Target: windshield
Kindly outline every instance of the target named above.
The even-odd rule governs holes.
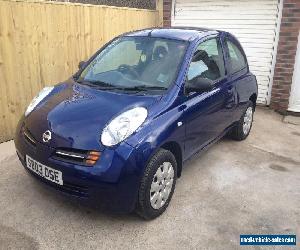
[[[187,42],[165,39],[149,37],[122,37],[114,41],[98,54],[82,72],[78,79],[79,82],[87,82],[97,86],[105,86],[106,88],[144,90],[162,90],[167,89],[175,78],[187,46]]]

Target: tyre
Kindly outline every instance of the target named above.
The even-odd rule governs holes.
[[[253,121],[254,107],[252,102],[250,100],[246,109],[238,123],[233,127],[230,133],[230,135],[232,139],[240,141],[246,139],[249,134],[251,130]]]
[[[168,206],[173,194],[175,188],[177,176],[177,163],[174,155],[170,151],[163,149],[159,149],[157,153],[152,157],[147,165],[144,173],[139,190],[136,213],[143,218],[148,220],[153,219],[161,215],[165,211]]]

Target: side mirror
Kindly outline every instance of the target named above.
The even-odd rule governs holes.
[[[196,92],[200,93],[209,91],[213,89],[213,81],[209,79],[200,77],[196,77],[186,82],[186,86],[185,87],[186,93]]]
[[[83,68],[86,62],[85,61],[81,61],[80,63],[79,61],[78,67],[79,69]]]

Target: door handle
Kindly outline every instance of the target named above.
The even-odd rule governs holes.
[[[187,108],[187,105],[185,104],[180,106],[179,106],[178,110],[179,108],[179,111],[182,111]]]
[[[229,88],[228,86],[227,93],[227,103],[226,108],[230,109],[234,107],[235,107],[236,104],[235,103],[236,101],[235,88],[234,86],[230,86]]]
[[[234,87],[232,86],[228,88],[227,91],[228,94],[232,94],[234,90]]]

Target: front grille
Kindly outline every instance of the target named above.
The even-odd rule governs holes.
[[[59,149],[55,151],[54,159],[55,157],[56,159],[70,162],[83,163],[84,163],[85,157],[86,159],[87,153],[89,151],[84,151],[65,149]]]
[[[88,197],[88,187],[77,185],[66,182],[64,182],[63,186],[58,186],[59,190],[60,188],[61,190],[77,196],[84,197]]]
[[[100,152],[96,151],[92,151],[66,148],[61,148],[56,150],[52,158],[57,160],[66,162],[78,164],[87,166],[91,166],[94,165],[99,158],[100,156]],[[94,154],[97,154],[97,159],[94,158],[90,164],[92,157],[93,159]]]

